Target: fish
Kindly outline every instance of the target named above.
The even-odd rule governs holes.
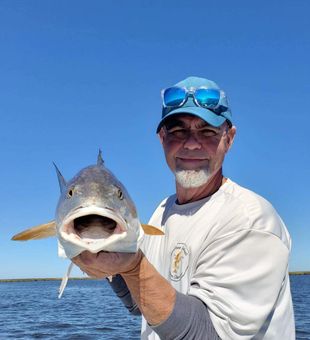
[[[60,189],[60,194],[55,213],[55,219],[23,231],[13,236],[12,240],[19,241],[36,240],[56,236],[58,240],[58,256],[72,259],[84,251],[95,253],[102,251],[111,252],[123,252],[132,253],[137,252],[145,234],[152,235],[164,235],[162,228],[140,223],[135,205],[124,185],[120,182],[106,166],[103,160],[101,150],[99,150],[96,164],[88,166],[79,171],[71,180],[67,182],[54,162]],[[67,277],[71,273],[69,269]]]

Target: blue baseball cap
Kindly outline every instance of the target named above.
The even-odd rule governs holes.
[[[220,90],[219,86],[213,81],[203,78],[191,76],[177,83],[172,87],[177,87],[184,88],[188,90],[192,90],[198,88],[202,88],[215,89],[221,92],[220,100],[218,106],[221,110],[214,110],[199,106],[194,102],[194,98],[192,96],[188,96],[188,97],[184,104],[180,107],[167,107],[163,105],[162,110],[162,118],[157,128],[157,134],[167,118],[173,116],[181,114],[187,114],[199,117],[211,125],[217,127],[221,126],[227,119],[228,124],[232,125],[232,114],[228,104],[227,98],[224,92]]]

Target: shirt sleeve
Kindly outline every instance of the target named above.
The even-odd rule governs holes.
[[[197,297],[203,301],[208,307],[211,319],[216,330],[221,339],[247,340],[253,338],[260,330],[272,312],[280,292],[287,271],[289,250],[277,236],[269,232],[257,230],[245,229],[219,238],[203,249],[197,261],[194,273],[190,282],[189,294]]]
[[[156,326],[152,326],[152,329],[158,334],[161,339],[170,340],[206,340],[204,339],[213,340],[220,340],[214,328],[206,306],[201,300],[195,297],[182,294],[177,291],[175,305],[173,311],[166,321]]]
[[[112,278],[112,281],[108,280],[109,283],[112,289],[113,290],[124,305],[132,315],[141,315],[139,308],[132,297],[130,292],[124,280],[121,275],[117,275]]]
[[[187,296],[178,292],[177,292],[175,305],[170,317],[159,325],[151,327],[159,335],[161,339],[172,340],[180,340],[184,339],[189,340],[220,340],[214,328],[206,305],[200,300],[192,296]],[[141,314],[137,306],[131,296],[128,288],[124,280],[120,275],[116,275],[109,283],[113,290],[132,315],[139,315]]]

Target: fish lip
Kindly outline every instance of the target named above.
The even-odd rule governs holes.
[[[59,243],[64,250],[67,257],[71,259],[84,251],[89,251],[93,253],[97,253],[102,250],[109,251],[113,251],[113,244],[125,240],[128,235],[130,227],[127,227],[127,223],[120,214],[109,208],[93,206],[82,207],[81,206],[73,210],[62,219],[64,220],[57,220],[56,223],[57,234]],[[113,219],[117,224],[117,225],[113,233],[99,238],[87,237],[82,237],[74,231],[74,219],[91,214],[99,215]]]
[[[79,207],[75,209],[64,218],[60,226],[59,227],[59,232],[65,231],[64,229],[77,218],[93,214],[109,218],[115,221],[120,227],[122,232],[126,232],[127,230],[127,224],[125,220],[117,213],[112,209],[108,207],[103,207],[105,208],[94,206],[87,206],[85,207]]]

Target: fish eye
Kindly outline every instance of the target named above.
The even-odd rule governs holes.
[[[70,188],[67,194],[67,198],[71,198],[73,196],[74,192],[74,188]]]
[[[119,188],[117,188],[117,194],[119,199],[122,200],[124,198],[122,190]]]

